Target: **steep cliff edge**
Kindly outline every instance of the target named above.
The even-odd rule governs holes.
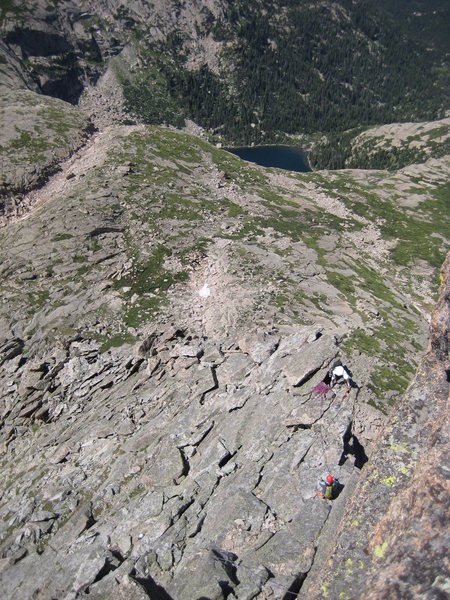
[[[302,591],[301,598],[344,598],[355,599],[363,597],[378,600],[384,598],[445,598],[448,590],[449,504],[449,443],[450,429],[448,405],[449,379],[449,360],[448,351],[450,284],[450,253],[442,268],[442,284],[438,303],[433,313],[427,352],[421,361],[413,382],[390,416],[389,426],[377,442],[375,451],[346,508],[344,516],[335,535],[330,535],[327,545],[329,555],[323,563],[316,562],[317,571]]]

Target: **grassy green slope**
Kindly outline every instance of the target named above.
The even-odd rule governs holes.
[[[26,191],[35,186],[47,175],[58,168],[58,163],[72,153],[86,139],[89,128],[87,119],[72,106],[60,100],[41,95],[28,90],[15,90],[3,89],[0,95],[0,118],[2,125],[0,136],[0,146],[2,165],[0,177],[0,196],[9,196]]]
[[[152,323],[170,319],[194,327],[196,298],[206,272],[213,272],[219,301],[212,315],[224,332],[223,311],[234,308],[236,317],[230,326],[238,328],[320,323],[343,336],[342,352],[354,367],[371,403],[382,408],[395,399],[411,378],[418,357],[424,349],[430,313],[439,281],[437,273],[448,246],[448,160],[441,159],[435,164],[392,173],[351,171],[294,174],[252,166],[200,139],[165,127],[125,128],[106,134],[82,170],[73,165],[74,177],[64,184],[64,192],[52,199],[52,211],[40,210],[23,222],[0,232],[5,297],[0,320],[29,338],[34,346],[80,332],[100,342],[104,349],[140,338]]]

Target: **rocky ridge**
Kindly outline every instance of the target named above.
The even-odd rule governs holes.
[[[448,248],[448,120],[430,124],[394,125],[382,130],[383,139],[435,150],[441,156],[393,172],[352,170],[298,174],[251,166],[207,142],[203,131],[191,123],[185,131],[132,124],[117,90],[121,70],[140,66],[128,40],[138,15],[147,20],[154,7],[134,1],[127,11],[108,0],[95,15],[71,2],[36,15],[1,13],[0,21],[9,46],[2,45],[1,81],[2,228],[0,232],[0,432],[0,584],[8,598],[208,598],[375,597],[432,597],[446,588],[441,576],[445,536],[436,535],[436,523],[445,532],[445,467],[448,437],[445,413],[448,384],[448,262],[442,273],[441,299],[431,325],[431,346],[404,396],[426,344],[439,267]],[[76,77],[76,97],[90,81],[77,106],[37,93],[58,85],[61,39],[49,36],[56,24],[67,33],[67,56],[85,60],[84,44],[98,47],[108,66],[85,64]],[[194,49],[202,45],[213,69],[215,48],[196,35],[203,22],[196,3],[162,3],[150,34],[156,39],[170,33],[175,19],[185,19],[193,34],[184,41]],[[322,396],[314,391],[337,357],[350,366],[356,386],[347,395],[342,385]],[[316,496],[317,480],[331,470],[341,481],[341,491],[331,506]],[[47,35],[46,56],[35,53]],[[412,522],[418,533],[409,533],[405,523]],[[365,136],[378,143],[376,129]]]
[[[407,273],[391,259],[396,242],[385,237],[380,223],[351,208],[339,192],[343,175],[351,186],[352,207],[370,209],[363,186],[378,187],[377,201],[388,206],[394,180],[404,186],[419,170],[393,174],[370,172],[294,174],[251,166],[191,135],[166,128],[115,125],[100,132],[29,200],[34,210],[0,232],[4,297],[1,319],[2,465],[5,483],[0,500],[1,578],[6,597],[217,598],[282,598],[302,592],[319,568],[331,536],[357,486],[361,467],[364,471],[386,419],[373,405],[400,395],[387,379],[388,397],[373,391],[392,363],[389,323],[411,333],[411,318],[425,338],[427,305],[433,301],[424,280],[412,287]],[[360,389],[320,397],[313,392],[337,356],[347,362]],[[331,470],[344,486],[332,509],[315,495],[317,479]],[[432,198],[441,185],[442,167],[423,173],[429,182],[418,205],[433,206]],[[416,348],[398,340],[407,360],[413,362]],[[341,288],[346,277],[358,278],[358,287]],[[367,274],[371,273],[372,291],[363,285]],[[206,285],[211,295],[202,298],[198,292]],[[411,268],[432,269],[422,262]],[[389,354],[379,353],[383,342]],[[376,355],[368,344],[374,339]]]
[[[209,341],[172,326],[154,330],[132,354],[125,348],[101,355],[96,344],[74,340],[51,354],[23,364],[23,347],[18,339],[1,346],[10,398],[21,398],[11,402],[5,418],[14,425],[5,429],[3,449],[9,456],[26,457],[27,467],[24,473],[16,460],[3,465],[2,521],[5,528],[17,531],[2,541],[2,586],[7,598],[31,597],[37,593],[49,597],[119,597],[133,581],[151,592],[162,586],[169,596],[221,598],[228,588],[240,599],[257,594],[280,596],[300,585],[312,565],[319,536],[329,517],[329,507],[315,496],[316,475],[332,466],[346,488],[332,510],[337,510],[356,482],[351,432],[361,426],[354,418],[356,392],[319,399],[311,390],[321,380],[338,351],[336,339],[314,327],[292,328],[255,333],[240,340]],[[38,427],[29,428],[26,421],[32,413]],[[17,511],[10,508],[22,497]],[[136,591],[132,597],[146,597]]]
[[[355,376],[360,383],[375,381],[376,370],[388,365],[395,367],[389,347],[398,346],[397,367],[406,381],[417,350],[416,333],[425,341],[428,308],[433,302],[430,278],[434,268],[428,262],[444,244],[438,236],[422,240],[424,260],[412,262],[409,270],[389,258],[400,247],[407,257],[412,248],[402,230],[403,241],[385,234],[383,212],[395,218],[401,213],[391,200],[395,186],[400,204],[420,170],[393,174],[351,171],[344,174],[312,174],[301,176],[251,166],[195,137],[168,129],[124,126],[110,128],[96,135],[81,153],[71,158],[44,188],[24,197],[20,204],[44,207],[2,234],[2,274],[4,282],[3,336],[29,336],[33,352],[62,335],[89,334],[103,343],[121,343],[144,336],[146,323],[160,313],[169,319],[175,314],[180,323],[200,335],[236,334],[251,321],[265,329],[267,324],[318,323],[345,336],[345,352],[355,365]],[[439,228],[436,214],[447,162],[443,159],[421,177],[428,182],[415,201],[429,211],[429,227]],[[201,302],[198,292],[206,280],[213,291],[207,302]],[[400,208],[415,227],[418,205]],[[394,396],[400,381],[393,378],[386,382]],[[385,396],[372,390],[372,402],[378,402]],[[20,293],[23,281],[27,281],[27,295]],[[395,337],[394,328],[405,333]]]

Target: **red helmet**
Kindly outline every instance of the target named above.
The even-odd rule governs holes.
[[[331,485],[333,482],[333,478],[331,474],[328,474],[326,478],[326,482]]]

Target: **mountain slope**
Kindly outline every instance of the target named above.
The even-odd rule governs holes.
[[[363,125],[412,120],[426,120],[443,117],[448,104],[448,44],[426,47],[427,40],[416,34],[416,27],[401,15],[390,14],[382,3],[341,1],[332,3],[300,3],[283,0],[272,3],[217,0],[206,4],[181,2],[174,0],[152,4],[138,0],[125,7],[120,3],[110,0],[94,12],[90,3],[68,3],[51,5],[11,2],[2,10],[1,25],[5,65],[14,59],[15,67],[43,93],[76,103],[87,83],[96,83],[106,61],[126,47],[136,48],[139,59],[133,68],[121,78],[128,110],[148,123],[178,123],[187,116],[229,143],[270,140],[277,136],[344,130]]]
[[[5,305],[5,315],[39,311],[35,318],[41,320],[39,303],[26,307],[30,298],[43,297],[47,313],[50,304],[71,306],[79,292],[72,290],[74,280],[82,290],[112,278],[108,273],[121,272],[120,281],[112,282],[110,292],[123,309],[97,327],[105,339],[149,321],[167,290],[184,290],[183,282],[189,282],[189,255],[199,253],[202,276],[208,279],[210,270],[220,254],[227,256],[224,269],[236,271],[240,293],[248,289],[248,303],[235,306],[235,318],[227,324],[237,329],[249,310],[265,324],[275,312],[279,322],[313,323],[320,319],[330,323],[346,336],[349,350],[357,340],[373,353],[386,352],[386,360],[395,346],[396,352],[397,385],[411,373],[411,358],[417,353],[413,336],[426,332],[425,314],[433,302],[432,274],[445,257],[445,244],[437,234],[445,237],[446,221],[442,213],[446,203],[445,158],[423,171],[417,168],[393,174],[355,171],[296,175],[271,170],[267,173],[205,143],[201,139],[168,130],[127,128],[97,134],[89,151],[58,177],[54,187],[51,220],[47,210],[18,226],[15,242],[4,232],[3,272],[17,274],[21,257],[29,253],[18,244],[23,227],[35,229],[35,258],[24,266],[23,278],[30,279],[28,297],[11,293],[12,300]],[[79,313],[70,308],[74,325],[98,321],[97,309],[91,318],[83,307]],[[233,310],[233,290],[228,291],[216,273],[222,295],[229,296],[228,310]],[[175,294],[169,313],[182,314],[180,296]],[[58,276],[56,288],[46,272]],[[220,310],[214,311],[220,331]],[[33,194],[28,202],[40,202]],[[60,195],[69,195],[62,205]],[[371,343],[374,333],[380,341]],[[105,293],[99,288],[99,301]],[[132,297],[134,306],[126,308]]]
[[[1,311],[2,467],[5,483],[0,501],[1,575],[5,597],[99,597],[225,598],[233,591],[236,597],[284,597],[305,587],[327,540],[327,520],[340,518],[384,424],[383,413],[407,386],[426,338],[428,312],[433,303],[435,263],[445,251],[445,240],[433,235],[418,243],[417,228],[429,226],[438,231],[449,160],[445,158],[395,173],[354,171],[296,174],[252,166],[192,135],[166,128],[122,125],[101,131],[44,186],[24,203],[33,209],[18,222],[10,222],[0,233],[4,303]],[[347,363],[359,388],[319,397],[314,391],[337,356]],[[316,496],[316,480],[331,469],[345,487],[331,509]],[[211,296],[199,296],[206,282]]]
[[[371,114],[343,113],[339,100],[352,93],[333,66],[333,52],[354,43],[359,53],[344,68],[365,65],[348,85],[362,85],[361,97],[383,99],[383,85],[399,66],[391,49],[412,50],[405,59],[403,116],[440,110],[441,79],[423,69],[443,56],[441,45],[424,57],[407,36],[387,41],[386,32],[399,32],[397,23],[363,2],[278,3],[264,12],[265,3],[141,1],[76,2],[23,4],[10,0],[0,8],[1,185],[0,274],[3,289],[0,310],[0,572],[2,594],[9,600],[64,598],[191,600],[381,595],[430,595],[443,589],[444,545],[434,523],[444,521],[445,412],[448,388],[448,265],[438,274],[448,250],[449,118],[429,122],[397,123],[337,133],[339,161],[348,168],[364,164],[378,169],[324,170],[300,174],[250,165],[210,142],[240,123],[243,138],[253,136],[271,135],[288,122],[273,110],[274,93],[290,99],[306,80],[311,98],[327,88],[318,128],[334,113],[342,115],[338,128],[398,111],[394,103],[370,107]],[[266,72],[245,70],[257,52],[278,74],[266,98],[259,96]],[[317,495],[317,481],[331,472],[340,479],[339,496],[329,503]],[[337,358],[351,370],[354,387],[324,385]],[[307,56],[305,73],[277,62],[287,51],[286,39]],[[309,137],[325,158],[335,134]],[[436,81],[437,95],[421,105],[422,83]],[[183,130],[160,122],[182,123],[187,114],[214,129],[208,131],[188,119]],[[440,282],[441,294],[424,360],[431,315]],[[231,121],[220,121],[225,98]],[[139,100],[141,117],[126,111]],[[416,61],[417,77],[411,79],[410,59]],[[325,45],[323,31],[337,35]],[[294,122],[294,139],[304,139]]]

